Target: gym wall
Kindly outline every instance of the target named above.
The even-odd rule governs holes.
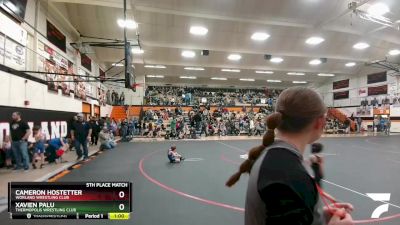
[[[66,10],[60,9],[57,13],[53,9],[51,5],[40,1],[28,1],[26,10],[25,19],[30,25],[35,26],[34,20],[37,20],[37,32],[25,23],[8,22],[9,27],[7,31],[3,31],[7,36],[12,34],[12,30],[24,29],[27,33],[25,55],[25,64],[24,68],[14,68],[19,70],[42,71],[39,67],[39,57],[38,44],[42,43],[50,47],[62,57],[72,62],[74,66],[73,71],[76,75],[79,69],[93,76],[99,76],[99,67],[95,55],[90,55],[92,62],[92,70],[89,71],[81,66],[80,55],[68,44],[78,37],[61,17],[67,17]],[[46,77],[42,74],[37,74],[31,73],[30,76],[34,78],[38,78],[36,81],[15,75],[14,72],[9,73],[6,67],[0,65],[0,106],[6,106],[32,108],[47,110],[66,111],[76,113],[82,111],[82,100],[75,99],[73,93],[68,96],[61,94],[60,90],[52,92],[48,92],[47,84],[43,81]],[[47,29],[46,26],[47,21],[49,21],[66,36],[66,53],[56,47],[45,38]],[[88,98],[86,102],[92,105],[93,109],[95,105],[99,105],[99,101]],[[110,107],[102,106],[100,113],[103,114],[102,109],[108,113]],[[97,92],[97,86],[94,86],[92,91]],[[4,15],[0,10],[0,15]],[[2,65],[4,60],[0,60]],[[100,83],[92,83],[96,85]],[[30,104],[26,105],[27,101]],[[11,67],[10,65],[5,65]]]
[[[38,125],[42,127],[42,131],[46,134],[46,139],[62,137],[66,136],[69,129],[70,122],[72,118],[77,113],[60,111],[49,110],[33,109],[16,107],[2,106],[0,108],[0,146],[4,139],[4,135],[9,135],[10,131],[9,123],[12,121],[11,117],[12,113],[17,111],[21,113],[22,119],[28,123],[31,129],[32,129],[34,125]],[[33,141],[31,134],[30,140]]]
[[[377,69],[371,70],[371,68],[368,68],[361,71],[360,76],[354,75],[338,76],[317,88],[316,89],[322,96],[326,105],[332,107],[341,107],[360,106],[361,100],[367,98],[359,93],[360,89],[367,89],[368,87],[372,87],[384,85],[388,85],[388,91],[389,95],[400,92],[400,76],[387,76],[387,81],[378,83],[367,84],[367,75],[373,73],[372,71],[379,72],[383,71]],[[341,89],[333,90],[333,82],[336,81],[344,80],[346,79],[350,79],[349,87]],[[349,98],[345,99],[335,100],[333,98],[334,92],[340,92],[342,91],[349,91]],[[375,98],[379,99],[387,95],[378,95],[374,96],[368,96],[368,98]]]

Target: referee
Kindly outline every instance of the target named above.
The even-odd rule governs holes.
[[[335,204],[338,208],[331,207],[331,211],[322,207],[316,184],[303,165],[303,154],[307,145],[313,143],[321,137],[325,123],[326,108],[320,96],[311,89],[300,87],[295,87],[284,90],[279,97],[276,107],[276,112],[267,118],[268,132],[264,135],[262,145],[249,150],[249,158],[241,164],[239,171],[227,181],[226,185],[230,187],[235,184],[243,173],[250,173],[247,192],[245,210],[245,225],[343,225],[354,225],[352,218],[349,213],[353,208],[350,204],[342,203]],[[275,131],[277,135],[275,140]]]

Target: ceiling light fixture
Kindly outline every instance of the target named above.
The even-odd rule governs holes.
[[[365,11],[358,9],[359,3],[355,2],[353,2],[348,5],[349,9],[357,16],[362,19],[389,27],[391,27],[397,30],[399,30],[400,28],[398,22],[398,21],[393,22],[392,20],[383,16],[385,14],[389,12],[390,10],[388,6],[382,3],[378,3],[370,6],[368,10],[366,11]]]
[[[346,63],[345,66],[348,67],[353,67],[357,64],[354,62],[348,62],[350,63]]]
[[[201,67],[186,67],[183,69],[187,70],[198,71],[204,71],[205,69]]]
[[[241,59],[243,57],[241,55],[237,54],[230,54],[227,58],[232,61],[237,61]]]
[[[144,52],[144,50],[140,48],[132,48],[132,53],[135,54],[143,54]]]
[[[221,69],[222,72],[233,72],[238,73],[242,70],[236,69]]]
[[[164,75],[148,75],[145,77],[152,78],[164,78]]]
[[[304,76],[305,74],[306,73],[298,72],[288,72],[287,75],[296,76]]]
[[[293,84],[305,84],[308,82],[306,81],[292,81]]]
[[[125,65],[121,63],[113,63],[112,66],[117,67],[122,67]]]
[[[368,14],[375,16],[380,17],[389,12],[390,10],[388,6],[386,4],[382,3],[377,3],[372,5],[367,9]]]
[[[317,45],[325,41],[326,40],[321,37],[311,37],[306,40],[306,44],[313,45]]]
[[[118,25],[123,28],[125,27],[129,29],[135,29],[139,26],[138,25],[135,21],[128,19],[129,20],[118,19],[117,22]]]
[[[354,46],[353,44],[353,48],[360,50],[366,49],[366,48],[370,47],[370,45],[364,42],[358,42],[360,43],[356,43]]]
[[[318,76],[323,77],[334,77],[335,75],[336,74],[324,73],[319,73]]]
[[[270,37],[270,35],[264,32],[255,32],[251,37],[251,39],[258,41],[264,41]]]
[[[225,81],[228,79],[226,78],[216,77],[212,77],[211,80],[218,80]]]
[[[153,68],[160,69],[164,69],[167,67],[163,65],[146,65],[143,67],[148,68]]]
[[[399,55],[400,54],[400,50],[396,49],[391,50],[389,51],[389,55],[394,56]]]
[[[361,18],[362,19],[379,24],[380,24],[384,26],[395,28],[397,30],[399,30],[399,28],[398,21],[394,22],[393,22],[388,18],[381,16],[376,16],[372,15],[360,10],[354,10],[355,14]]]
[[[243,81],[253,82],[256,80],[254,79],[245,78],[241,78],[238,80]]]
[[[311,65],[318,65],[322,63],[323,62],[319,59],[316,59],[312,60],[308,63]]]
[[[282,58],[278,57],[274,57],[270,59],[270,62],[276,63],[280,63],[284,61]]]
[[[274,72],[272,71],[255,71],[255,73],[260,74],[274,74]]]
[[[185,51],[182,51],[181,55],[186,58],[194,58],[196,55],[197,54],[193,51],[187,50],[183,50]]]
[[[280,83],[283,81],[279,80],[267,80],[267,82],[272,83]]]
[[[181,79],[197,79],[197,77],[193,76],[180,76]]]
[[[191,34],[202,36],[206,35],[208,33],[208,29],[204,27],[200,26],[191,26],[190,31]]]

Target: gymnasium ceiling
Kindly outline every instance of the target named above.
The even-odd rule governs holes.
[[[400,31],[392,28],[359,18],[348,9],[349,0],[176,0],[128,0],[129,8],[128,17],[138,22],[138,28],[129,30],[129,39],[135,39],[138,35],[144,53],[133,57],[137,75],[163,75],[164,79],[156,78],[146,78],[146,83],[185,83],[203,85],[232,86],[257,86],[284,87],[294,85],[292,81],[304,81],[315,85],[330,81],[333,77],[320,77],[319,73],[349,76],[354,76],[375,71],[363,64],[373,60],[384,59],[390,50],[400,49]],[[117,25],[117,19],[123,18],[122,0],[47,0],[49,4],[54,4],[75,29],[84,35],[122,39],[124,30]],[[359,10],[367,11],[371,5],[384,2],[391,10],[383,16],[395,21],[400,20],[400,0],[364,0],[359,2]],[[107,66],[123,58],[123,50],[95,48],[96,57]],[[208,29],[208,33],[202,37],[189,33],[191,26],[201,26]],[[254,32],[264,32],[271,36],[264,41],[255,41],[250,38]],[[316,46],[304,43],[307,39],[314,36],[322,37],[324,41]],[[282,63],[274,63],[264,59],[265,54],[284,59]],[[327,62],[319,65],[309,65],[310,60],[327,57]],[[352,46],[359,42],[366,42],[371,47],[361,50],[356,49]],[[182,50],[190,50],[195,52],[196,56],[192,58],[181,57]],[[240,54],[242,58],[235,62],[226,58],[231,54]],[[165,69],[147,68],[143,65],[165,65]],[[202,67],[202,71],[185,70],[184,67]],[[181,79],[180,76],[196,76],[196,80]],[[209,56],[201,56],[201,50],[210,50]],[[241,72],[224,72],[220,69],[237,69]],[[227,78],[227,81],[211,80],[211,77]],[[290,72],[305,73],[300,76],[289,76]],[[255,79],[255,82],[239,81],[240,78]],[[272,71],[273,74],[261,74],[254,71]],[[357,63],[352,67],[346,67],[345,64],[351,62]],[[281,83],[271,83],[266,80],[281,80]],[[111,72],[116,73],[122,68],[115,68]]]

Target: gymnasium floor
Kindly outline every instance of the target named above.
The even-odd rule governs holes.
[[[105,152],[59,180],[60,181],[132,181],[134,185],[133,209],[132,219],[128,221],[99,221],[77,220],[73,224],[112,224],[121,223],[141,225],[202,225],[206,224],[215,225],[242,225],[247,177],[243,177],[235,187],[230,189],[225,187],[224,183],[229,176],[237,170],[237,164],[244,160],[241,157],[249,148],[258,144],[258,140],[241,140],[239,141],[194,141],[135,143],[122,143],[116,150]],[[400,213],[400,184],[399,180],[400,164],[400,136],[381,137],[324,138],[321,142],[325,145],[326,173],[327,180],[324,184],[325,190],[338,199],[350,202],[356,207],[353,216],[356,220],[369,219],[376,208],[384,203],[374,201],[364,194],[369,193],[391,193],[389,211],[380,217],[394,215]],[[168,164],[166,157],[166,152],[170,144],[176,145],[178,150],[189,160],[181,164]],[[27,221],[8,220],[8,213],[4,212],[0,214],[1,224],[26,224]],[[30,224],[69,224],[73,221],[62,220],[54,221],[45,221],[29,221]],[[400,225],[400,218],[389,222],[373,223],[387,225]]]

